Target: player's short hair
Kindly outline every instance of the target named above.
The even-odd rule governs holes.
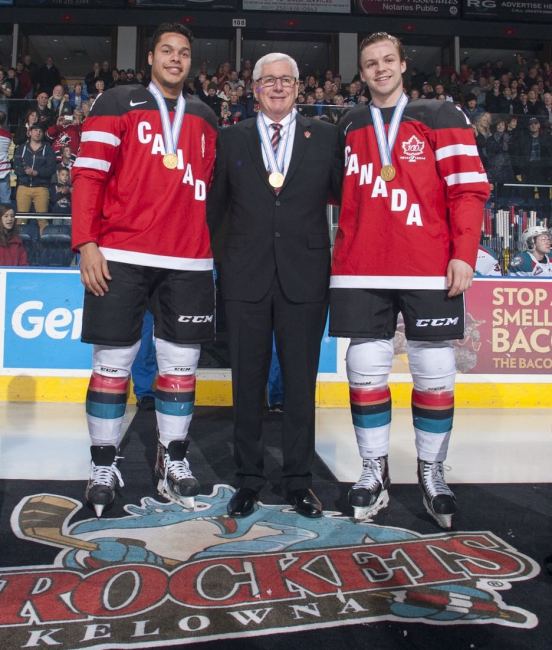
[[[193,35],[190,29],[186,26],[180,23],[175,22],[171,23],[161,23],[154,32],[152,38],[150,51],[154,52],[156,46],[164,33],[176,33],[186,37],[191,45],[193,41]]]
[[[399,53],[400,61],[406,61],[406,52],[399,38],[386,32],[376,32],[369,35],[362,40],[359,50],[359,68],[361,63],[361,56],[364,49],[369,46],[377,42],[388,41],[394,45]]]
[[[257,61],[254,67],[252,75],[253,80],[256,81],[262,76],[262,70],[263,66],[280,61],[286,61],[291,66],[292,74],[297,80],[299,77],[299,70],[296,61],[290,56],[286,54],[273,52],[265,55]]]

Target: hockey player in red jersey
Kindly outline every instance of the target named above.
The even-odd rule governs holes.
[[[156,388],[156,412],[159,435],[157,464],[158,490],[165,496],[190,507],[200,488],[186,461],[187,435],[194,405],[195,377],[201,343],[214,338],[213,263],[206,217],[206,190],[211,178],[217,133],[216,119],[212,111],[196,98],[182,94],[191,63],[191,32],[179,23],[161,25],[154,34],[149,59],[152,81],[147,89],[140,85],[117,86],[98,97],[83,128],[80,151],[73,168],[73,247],[80,252],[81,279],[85,287],[82,340],[93,344],[93,368],[85,404],[91,443],[91,471],[85,496],[100,517],[105,507],[113,502],[117,482],[123,484],[117,456],[128,389],[131,366],[140,344],[142,321],[146,307],[154,314],[157,359],[159,370]]]
[[[412,410],[418,460],[418,478],[427,512],[444,528],[449,528],[456,508],[454,495],[445,482],[443,467],[452,427],[455,362],[451,340],[462,338],[464,325],[463,293],[471,285],[478,247],[484,208],[489,189],[470,126],[463,114],[451,103],[434,100],[407,101],[401,78],[407,67],[401,41],[386,33],[376,33],[363,40],[360,49],[360,72],[371,94],[371,105],[354,108],[340,121],[340,135],[345,157],[342,203],[332,265],[330,315],[330,334],[352,339],[346,355],[352,416],[363,467],[359,481],[350,489],[349,500],[357,519],[370,518],[387,505],[390,480],[388,458],[391,400],[388,380],[393,358],[393,340],[399,312],[403,314],[410,368],[413,377]]]

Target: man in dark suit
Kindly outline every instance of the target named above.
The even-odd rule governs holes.
[[[284,392],[283,419],[283,489],[288,500],[300,515],[314,517],[322,515],[322,505],[311,489],[311,467],[314,455],[315,388],[320,348],[327,312],[330,259],[330,241],[325,206],[330,195],[338,196],[341,165],[338,157],[337,134],[334,126],[298,115],[294,106],[298,91],[298,70],[296,62],[285,54],[273,53],[260,58],[253,71],[254,91],[260,109],[258,115],[222,131],[213,186],[209,195],[208,214],[213,231],[226,216],[220,263],[222,292],[228,329],[233,383],[235,460],[237,467],[237,489],[228,505],[229,516],[247,516],[254,510],[258,494],[266,481],[263,467],[262,414],[274,334],[283,375]]]

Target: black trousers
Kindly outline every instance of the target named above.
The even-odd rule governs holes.
[[[231,361],[234,411],[234,454],[237,467],[237,485],[259,491],[266,481],[264,473],[264,448],[262,434],[262,419],[266,386],[271,358],[273,331],[282,372],[284,391],[282,444],[283,448],[282,488],[286,491],[310,487],[312,481],[311,468],[314,456],[315,391],[321,341],[327,315],[328,301],[295,303],[287,299],[276,276],[270,290],[260,302],[226,300],[225,304]]]

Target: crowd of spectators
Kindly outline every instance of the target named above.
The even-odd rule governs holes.
[[[17,213],[45,212],[69,215],[71,211],[71,189],[70,170],[78,150],[82,125],[95,98],[107,89],[115,86],[149,82],[147,72],[112,68],[108,61],[96,62],[84,78],[68,82],[49,56],[41,67],[27,54],[14,68],[0,65],[0,204],[14,205]],[[472,67],[462,63],[459,73],[438,65],[431,72],[409,67],[405,75],[405,86],[411,99],[429,98],[456,103],[473,125],[478,149],[492,185],[499,189],[503,200],[531,201],[535,197],[545,197],[550,211],[550,189],[545,186],[552,183],[552,64],[536,60],[528,61],[517,54],[509,65],[501,60]],[[213,71],[203,62],[195,77],[188,82],[188,92],[195,94],[215,111],[220,128],[225,128],[256,114],[258,108],[253,91],[251,61],[245,60],[239,72],[228,62],[222,63]],[[347,109],[357,104],[371,101],[367,89],[358,76],[347,82],[329,68],[321,74],[309,74],[298,81],[297,110],[307,116],[336,123]],[[45,219],[38,223],[41,230],[50,222]]]

